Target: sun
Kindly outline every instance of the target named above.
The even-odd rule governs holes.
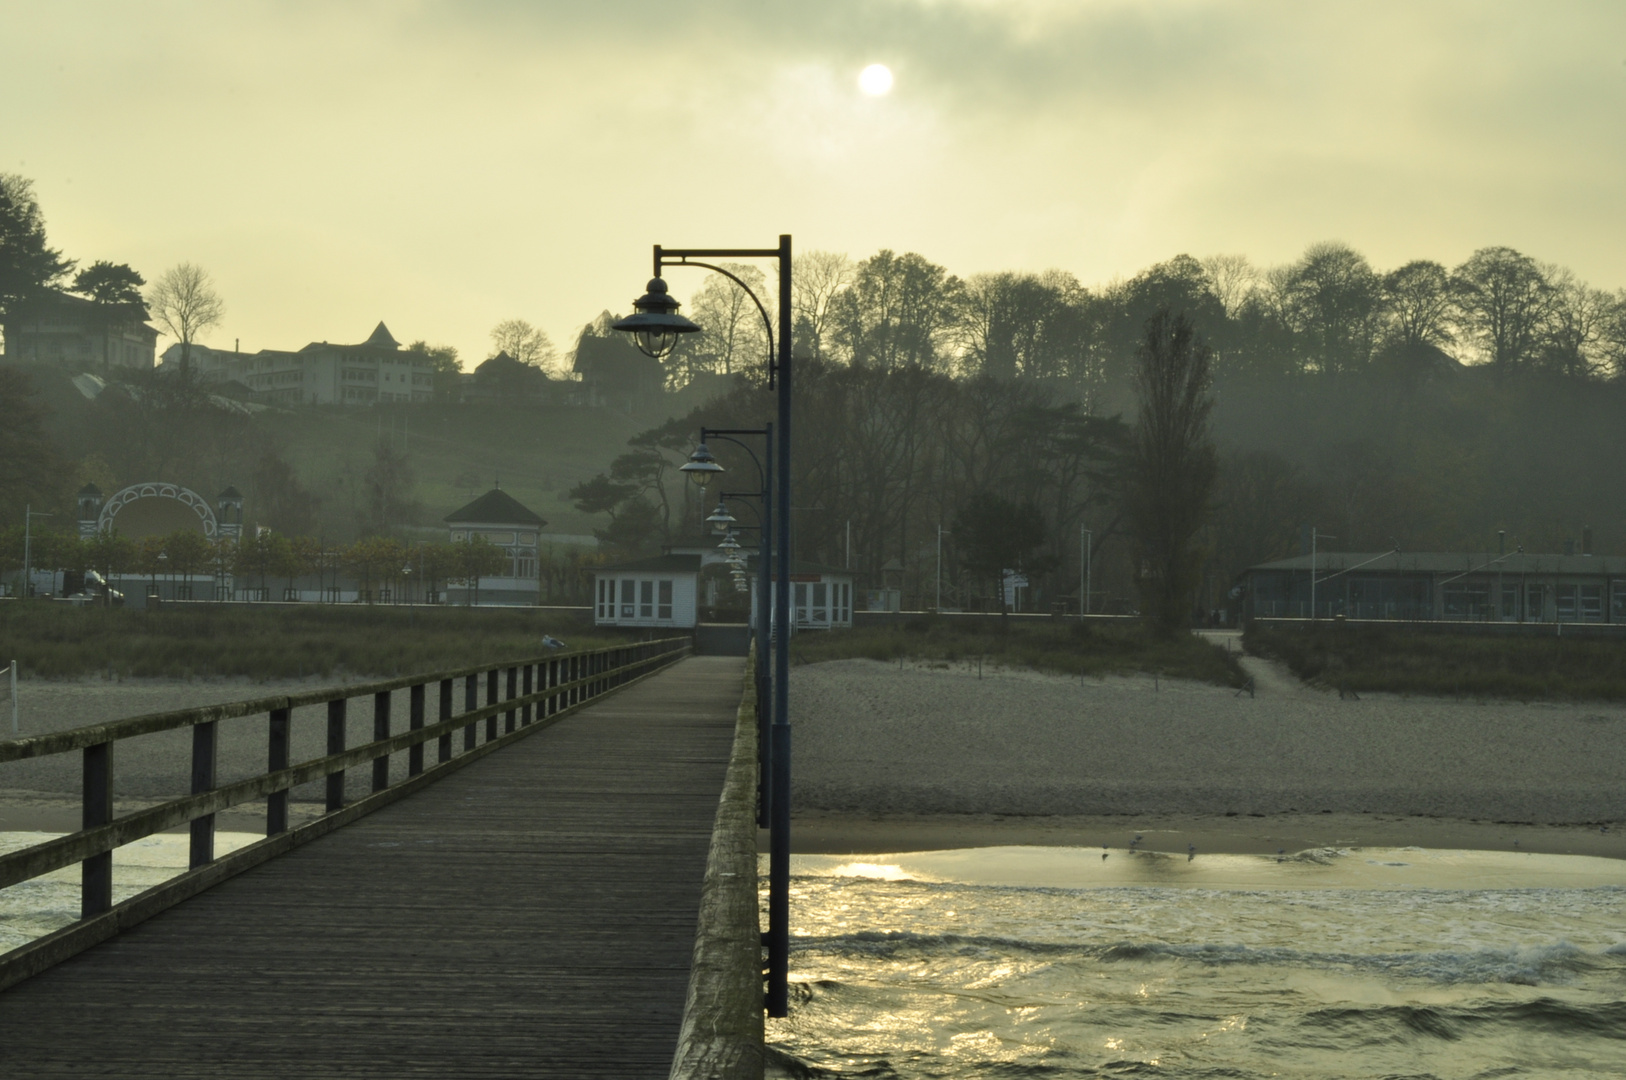
[[[861,90],[866,94],[872,96],[881,96],[887,94],[893,86],[893,74],[887,66],[880,64],[872,64],[863,69],[859,76],[858,82]]]

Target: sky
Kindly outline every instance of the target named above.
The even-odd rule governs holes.
[[[1509,245],[1612,291],[1626,285],[1626,5],[1617,0],[1273,2],[1201,0],[702,0],[558,2],[33,2],[0,0],[0,169],[33,179],[52,243],[73,259],[127,262],[151,278],[181,260],[207,268],[226,304],[225,320],[204,339],[217,347],[297,348],[310,341],[360,342],[381,319],[400,340],[453,344],[469,365],[490,354],[489,328],[508,317],[538,324],[563,348],[600,310],[626,311],[649,275],[650,245],[771,247],[788,231],[797,250],[917,251],[955,273],[1062,268],[1097,286],[1178,254],[1242,253],[1264,267],[1293,260],[1314,241],[1344,240],[1384,270],[1418,257],[1455,265],[1480,246]],[[879,62],[896,76],[884,97],[861,92],[859,71]],[[668,272],[680,300],[699,287],[699,271]]]

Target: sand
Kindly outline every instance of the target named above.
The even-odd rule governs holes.
[[[1626,857],[1626,706],[1599,703],[1555,704],[1365,695],[1357,701],[1309,689],[1276,665],[1249,658],[1256,675],[1255,695],[1187,681],[1129,677],[1083,680],[1010,669],[955,667],[848,660],[799,667],[793,673],[795,850],[857,853],[1014,844],[1125,846],[1138,832],[1153,849],[1271,853],[1323,846],[1403,846],[1519,850]]]
[[[253,682],[245,679],[173,680],[88,680],[23,680],[18,689],[20,735],[35,735],[158,712],[304,691],[340,683],[332,679]],[[58,832],[79,829],[80,756],[76,753],[0,764],[0,831],[31,830]],[[121,815],[189,791],[191,732],[180,730],[120,741],[115,750],[115,809]],[[264,772],[268,753],[267,717],[263,714],[220,722],[218,777],[222,783]],[[326,753],[326,707],[295,709],[292,719],[292,755],[295,762]],[[352,746],[372,740],[372,701],[353,698],[347,719],[347,740]],[[219,816],[218,828],[264,829],[263,804],[245,804]],[[321,813],[322,785],[312,784],[294,790],[290,814],[297,821]],[[370,769],[351,770],[346,789],[352,798],[370,791]],[[407,693],[392,694],[392,731],[407,728]],[[0,704],[0,738],[12,738],[9,703]],[[392,777],[406,776],[406,754],[392,756]]]

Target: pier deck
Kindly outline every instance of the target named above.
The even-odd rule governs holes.
[[[0,1076],[153,1077],[665,1077],[676,1046],[711,828],[729,757],[744,664],[736,657],[691,657],[368,817],[257,867],[0,994]]]

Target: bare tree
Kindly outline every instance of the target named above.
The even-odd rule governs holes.
[[[553,368],[557,360],[556,351],[547,334],[524,320],[515,318],[499,322],[490,332],[494,349],[493,356],[502,351],[523,364],[548,370]]]
[[[1498,373],[1528,364],[1534,357],[1553,304],[1553,289],[1541,267],[1532,258],[1510,248],[1492,247],[1479,250],[1453,272],[1460,318],[1470,337],[1479,344],[1486,360]]]
[[[224,313],[224,303],[215,291],[211,277],[203,268],[188,262],[182,262],[162,273],[148,291],[147,302],[153,317],[169,335],[175,337],[182,346],[181,367],[183,373],[190,372],[190,347],[199,335],[218,324]]]
[[[1235,254],[1223,254],[1203,258],[1200,262],[1209,279],[1210,289],[1223,305],[1226,313],[1234,317],[1262,277],[1260,271],[1252,265],[1246,256]]]
[[[822,251],[812,251],[795,256],[792,286],[795,330],[813,357],[820,358],[825,355],[824,340],[829,328],[832,306],[837,295],[853,282],[855,266],[846,254]]]
[[[1444,346],[1453,340],[1450,322],[1454,307],[1454,288],[1448,273],[1441,264],[1427,260],[1414,260],[1383,276],[1381,283],[1382,296],[1389,323],[1389,335],[1395,343],[1407,348],[1423,345]]]
[[[766,329],[756,305],[739,285],[722,274],[710,274],[692,298],[689,316],[705,329],[691,355],[689,376],[705,371],[728,374],[763,363],[766,356]],[[738,277],[759,297],[768,298],[765,276],[760,269],[746,264],[724,263],[724,268]]]

